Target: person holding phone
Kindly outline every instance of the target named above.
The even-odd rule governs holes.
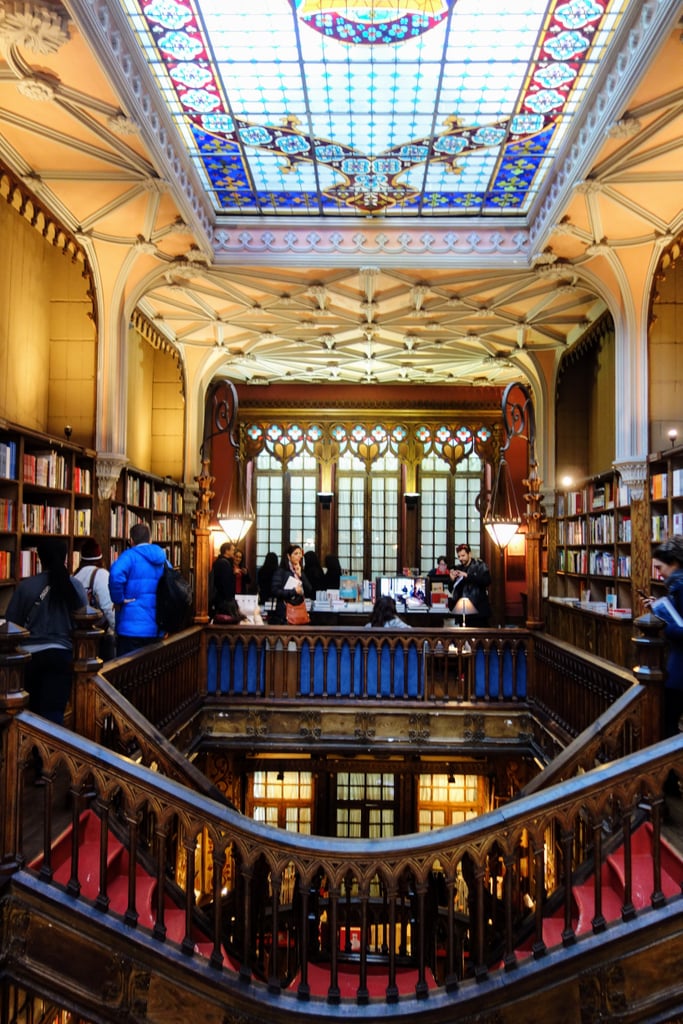
[[[683,715],[683,627],[665,618],[664,636],[667,642],[668,650],[664,696],[663,737],[676,735],[683,727],[681,719]],[[668,596],[678,615],[683,618],[683,535],[674,535],[653,550],[653,569],[666,586]],[[640,592],[645,607],[651,609],[655,599]]]

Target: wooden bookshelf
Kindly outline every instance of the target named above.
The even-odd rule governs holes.
[[[126,547],[131,529],[136,523],[144,523],[149,526],[152,540],[164,549],[170,562],[178,567],[183,564],[184,517],[184,495],[182,486],[169,478],[162,478],[127,467],[122,472],[117,485],[116,494],[110,505],[110,562],[114,561]]]
[[[17,581],[36,572],[38,567],[36,546],[41,537],[62,535],[67,543],[69,565],[73,570],[78,566],[81,540],[92,533],[95,466],[95,452],[66,440],[26,429],[0,420],[0,612],[5,609]]]

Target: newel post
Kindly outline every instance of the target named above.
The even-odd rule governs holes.
[[[19,839],[19,814],[21,786],[19,761],[20,757],[18,727],[15,718],[17,713],[28,706],[29,695],[24,688],[25,668],[30,659],[30,654],[21,650],[19,645],[29,637],[28,631],[10,622],[4,621],[0,626],[0,878],[16,871],[20,866]]]
[[[632,672],[639,683],[646,687],[647,694],[643,707],[641,718],[641,746],[646,747],[661,740],[664,734],[663,722],[664,706],[664,686],[666,675],[664,664],[665,641],[661,635],[665,625],[662,619],[648,612],[634,620],[633,626],[641,633],[631,638],[635,648],[635,665]]]
[[[96,740],[95,689],[90,683],[91,678],[99,672],[103,662],[98,655],[99,643],[104,631],[101,627],[104,620],[101,612],[93,609],[87,609],[83,611],[75,612],[73,616],[76,626],[72,632],[73,648],[73,681],[71,698],[72,708],[72,730],[82,736]]]

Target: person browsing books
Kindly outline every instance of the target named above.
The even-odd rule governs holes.
[[[683,713],[683,536],[675,534],[657,547],[653,553],[653,570],[666,585],[667,597],[657,599],[650,597],[643,598],[644,605],[665,621],[664,636],[668,645],[664,699],[663,731],[664,737],[676,735],[680,730],[679,721]]]

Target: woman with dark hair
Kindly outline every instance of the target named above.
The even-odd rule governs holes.
[[[664,636],[668,644],[667,671],[664,693],[664,715],[663,728],[665,737],[676,735],[680,730],[679,721],[683,713],[683,627],[677,620],[683,619],[683,536],[678,535],[670,537],[653,550],[653,570],[665,583],[669,600],[673,608],[671,612],[667,611],[666,601],[658,601],[653,598],[644,598],[644,604],[665,621]]]
[[[6,614],[7,619],[29,630],[30,636],[21,647],[32,655],[26,667],[25,683],[29,696],[29,709],[57,724],[63,724],[65,710],[70,696],[73,673],[72,616],[74,612],[87,606],[87,596],[82,584],[70,576],[66,567],[67,543],[59,538],[45,538],[38,543],[37,550],[41,568],[40,572],[19,582],[10,600]],[[36,782],[41,783],[42,765],[36,756]]]
[[[265,557],[264,561],[257,571],[257,587],[259,602],[262,606],[271,599],[272,593],[272,581],[273,575],[278,566],[278,557],[276,552],[270,551]]]
[[[397,629],[411,629],[410,625],[398,617],[395,602],[391,596],[386,595],[380,597],[375,601],[370,622],[367,623],[365,628],[376,628],[374,627]]]
[[[332,554],[328,554],[325,559],[325,585],[324,589],[333,590],[338,590],[340,585],[340,581],[342,573],[341,564],[338,557]]]
[[[319,591],[326,590],[327,586],[326,577],[315,550],[307,550],[304,555],[304,569],[305,573],[314,595]]]
[[[271,592],[276,601],[275,609],[268,616],[268,622],[272,624],[286,624],[287,620],[286,604],[300,604],[307,598],[311,598],[315,596],[303,568],[303,551],[300,545],[292,544],[287,549],[281,560],[280,565],[273,575]]]

